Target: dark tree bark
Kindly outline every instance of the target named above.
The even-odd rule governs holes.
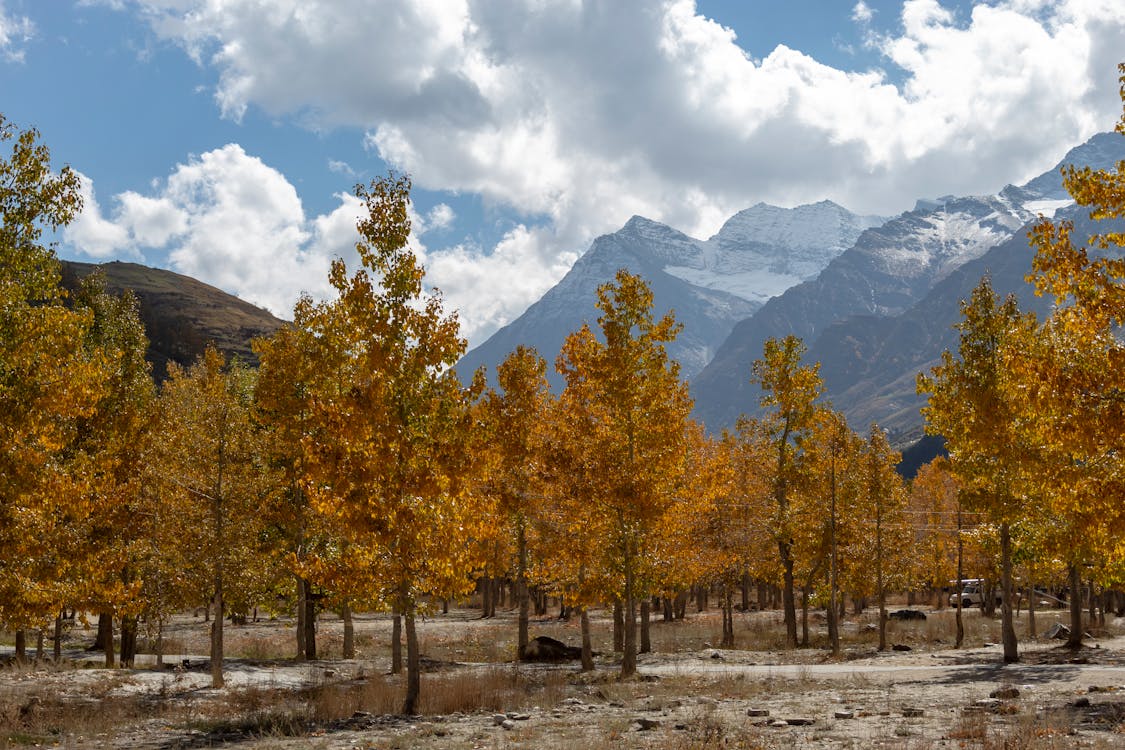
[[[1070,621],[1070,634],[1065,645],[1069,648],[1074,649],[1081,648],[1083,632],[1082,611],[1082,593],[1081,570],[1078,564],[1073,562],[1069,565],[1070,593],[1069,605]]]
[[[407,646],[407,690],[402,711],[403,715],[415,715],[417,711],[417,704],[420,693],[420,656],[415,624],[414,606],[406,606],[405,623]]]
[[[403,670],[402,647],[402,616],[396,608],[393,615],[392,622],[392,661],[391,674],[401,674]]]
[[[650,601],[646,599],[641,602],[640,609],[640,640],[639,653],[651,653],[650,627]]]
[[[1000,526],[1001,558],[1001,602],[1003,658],[1004,663],[1013,663],[1019,660],[1017,639],[1015,634],[1012,604],[1012,556],[1010,532],[1010,525],[1003,522]]]
[[[343,622],[343,648],[342,657],[345,659],[355,659],[355,651],[354,624],[350,606],[345,602],[341,608],[341,618]]]
[[[613,648],[616,653],[620,653],[624,651],[624,618],[621,601],[616,599],[613,606]]]
[[[582,672],[594,671],[594,665],[592,653],[590,626],[588,611],[584,606],[580,613],[581,636],[581,656]]]
[[[120,660],[121,666],[130,668],[134,665],[137,646],[137,618],[133,615],[121,616],[120,629]]]

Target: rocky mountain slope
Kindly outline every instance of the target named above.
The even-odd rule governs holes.
[[[236,356],[251,364],[258,362],[249,345],[253,338],[271,334],[283,323],[267,311],[195,279],[168,271],[131,263],[115,262],[96,264],[63,261],[63,285],[75,289],[81,279],[98,269],[103,272],[108,290],[117,294],[130,288],[138,298],[140,316],[145,325],[150,342],[148,358],[153,365],[153,375],[159,381],[165,377],[169,361],[188,366],[210,343],[229,356]]]
[[[711,238],[702,242],[665,225],[635,216],[620,231],[597,238],[564,278],[525,313],[470,352],[457,365],[463,376],[484,365],[492,376],[496,367],[518,344],[532,345],[552,364],[566,336],[586,322],[596,326],[596,289],[623,268],[643,276],[653,289],[657,315],[673,310],[685,329],[668,351],[681,364],[683,377],[692,377],[709,362],[736,322],[747,317],[772,296],[815,275],[856,240],[863,230],[881,222],[882,218],[858,216],[829,201],[819,203],[787,210],[761,203],[735,215]],[[551,366],[552,387],[561,388],[561,381]]]
[[[916,410],[918,399],[906,397],[919,366],[936,358],[953,338],[949,327],[960,317],[958,304],[988,268],[1005,278],[999,291],[1018,291],[1031,262],[1023,229],[1039,213],[1051,214],[1068,203],[1057,168],[1020,187],[1009,186],[995,196],[949,197],[927,202],[877,228],[866,230],[852,247],[835,259],[816,279],[797,285],[772,300],[734,328],[711,362],[692,382],[697,414],[713,430],[732,424],[740,413],[756,413],[759,391],[749,381],[752,362],[760,356],[766,338],[797,334],[810,348],[808,361],[821,361],[830,400],[860,426],[873,419],[883,424],[891,422],[904,434],[917,433],[921,422]],[[1106,167],[1125,157],[1125,139],[1115,134],[1102,134],[1068,153],[1061,163]],[[976,262],[1004,244],[1004,251],[981,263]],[[916,327],[924,322],[924,334]]]

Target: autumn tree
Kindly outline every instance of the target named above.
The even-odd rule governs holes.
[[[495,499],[500,528],[507,529],[515,548],[514,580],[519,611],[518,620],[517,657],[522,658],[528,644],[529,599],[528,592],[529,544],[528,533],[537,499],[542,493],[542,470],[545,419],[550,397],[546,374],[546,361],[533,349],[519,346],[497,368],[498,389],[488,391],[483,402],[482,452],[489,457],[486,461],[485,490]]]
[[[806,366],[800,363],[806,347],[798,337],[790,335],[781,340],[770,338],[765,343],[762,358],[753,363],[753,381],[761,386],[763,393],[760,403],[766,414],[763,420],[772,448],[774,468],[772,477],[774,506],[772,513],[772,527],[783,577],[783,605],[787,644],[791,647],[797,646],[797,628],[794,587],[794,521],[791,508],[793,487],[797,482],[798,461],[798,442],[812,426],[815,413],[815,402],[823,390],[818,365]]]
[[[918,392],[930,394],[924,411],[927,433],[945,436],[953,470],[963,484],[967,504],[997,526],[999,536],[1002,592],[1002,637],[1005,663],[1018,660],[1018,648],[1014,629],[1012,607],[1012,527],[1025,513],[1025,465],[1035,451],[1027,439],[1025,397],[1020,394],[1009,371],[1010,351],[1029,340],[1035,324],[1034,317],[1020,313],[1014,294],[1000,302],[994,293],[987,275],[975,288],[970,300],[962,303],[962,321],[957,324],[960,340],[957,358],[946,350],[940,364],[918,378]]]
[[[594,527],[609,534],[602,542],[606,568],[613,573],[624,610],[624,654],[620,675],[627,678],[636,672],[636,602],[647,594],[645,544],[674,499],[685,445],[685,426],[691,407],[686,385],[679,378],[679,365],[669,358],[663,345],[673,340],[680,329],[671,312],[658,320],[652,315],[653,297],[649,286],[639,277],[619,269],[613,281],[598,288],[600,340],[587,324],[569,336],[556,363],[567,384],[559,402],[569,424],[569,435],[584,445],[589,469],[595,479],[593,501],[589,513],[605,520]]]
[[[223,687],[224,620],[231,611],[245,611],[268,586],[271,571],[261,543],[264,521],[258,509],[267,502],[267,493],[273,484],[268,480],[253,410],[254,373],[236,361],[228,365],[215,349],[209,346],[202,357],[187,371],[172,365],[159,398],[159,443],[154,452],[154,467],[162,481],[160,491],[169,501],[171,511],[195,531],[176,541],[187,548],[174,553],[188,565],[180,574],[191,579],[197,596],[208,600],[214,611],[210,647],[212,687]]]
[[[81,208],[78,175],[68,167],[53,170],[49,151],[34,129],[20,131],[0,115],[0,143],[10,146],[9,154],[0,160],[0,426],[4,448],[0,453],[0,624],[17,631],[17,653],[22,657],[23,629],[48,623],[66,596],[58,565],[66,550],[56,545],[68,535],[67,518],[88,513],[81,477],[70,473],[62,454],[75,439],[80,419],[90,415],[105,391],[104,371],[107,365],[103,353],[84,346],[93,315],[65,307],[59,284],[59,266],[52,250],[41,242],[44,229],[55,230],[71,221]]]
[[[317,355],[326,342],[317,340],[307,323],[317,312],[311,298],[301,297],[295,305],[293,323],[284,325],[269,337],[255,340],[252,347],[261,360],[255,394],[258,418],[266,428],[264,447],[282,485],[273,496],[274,502],[270,509],[271,521],[280,537],[280,551],[293,576],[296,599],[296,652],[298,660],[317,658],[316,629],[317,606],[309,566],[314,557],[321,562],[320,578],[337,578],[326,574],[325,564],[331,543],[330,535],[311,508],[304,484],[308,471],[305,442],[316,439],[312,417],[313,392],[318,389],[323,394],[332,389],[341,392],[348,388],[337,368]]]
[[[1057,549],[1065,550],[1071,582],[1071,647],[1081,646],[1080,572],[1084,563],[1093,562],[1107,547],[1106,539],[1119,538],[1125,526],[1125,516],[1118,501],[1125,484],[1120,456],[1125,444],[1125,352],[1119,334],[1125,319],[1125,260],[1120,252],[1125,243],[1119,220],[1125,216],[1125,162],[1110,170],[1070,166],[1063,169],[1064,186],[1078,205],[1087,208],[1095,229],[1083,245],[1075,236],[1075,222],[1041,218],[1028,237],[1035,254],[1031,276],[1037,293],[1054,296],[1056,306],[1036,338],[1032,354],[1018,363],[1029,400],[1037,415],[1036,434],[1047,455],[1041,484],[1050,490],[1045,498],[1062,531]],[[1121,98],[1125,104],[1125,66],[1120,64]],[[1125,114],[1115,128],[1125,135]]]
[[[71,564],[77,567],[71,605],[101,612],[106,619],[120,618],[121,665],[131,666],[136,652],[137,617],[143,607],[139,562],[143,555],[149,519],[142,510],[146,461],[145,447],[151,425],[155,394],[150,365],[146,359],[148,343],[135,296],[129,291],[118,297],[107,292],[100,271],[84,279],[74,297],[74,308],[93,314],[84,343],[90,357],[100,353],[107,365],[103,375],[105,390],[93,413],[79,421],[74,443],[67,450],[72,470],[88,479],[81,484],[89,514],[72,519],[71,528],[78,536],[68,556]],[[113,666],[113,643],[103,643],[107,665]]]
[[[841,583],[844,579],[849,547],[854,543],[863,519],[857,517],[861,510],[858,487],[860,440],[848,426],[842,413],[821,406],[816,411],[812,425],[802,442],[802,481],[798,491],[802,506],[798,512],[798,518],[803,518],[803,550],[798,554],[810,576],[805,587],[805,604],[802,622],[802,643],[807,646],[807,592],[812,586],[812,576],[819,572],[827,584],[828,594],[826,605],[829,642],[834,655],[839,653],[839,619],[842,600]]]
[[[879,610],[879,651],[887,649],[886,634],[887,613],[886,600],[888,591],[903,588],[909,583],[910,560],[912,553],[912,527],[905,515],[907,494],[905,486],[895,469],[902,456],[891,448],[885,432],[873,422],[861,456],[862,487],[860,495],[860,505],[866,520],[867,557],[874,563],[874,584]]]
[[[306,486],[312,505],[347,543],[356,565],[355,573],[369,579],[372,595],[404,616],[407,645],[407,688],[402,712],[415,714],[420,692],[420,658],[415,621],[430,599],[459,595],[471,589],[475,564],[473,546],[464,542],[475,535],[479,520],[469,478],[471,412],[467,406],[484,385],[478,381],[472,391],[463,388],[452,366],[466,349],[455,316],[444,314],[440,294],[423,292],[424,271],[409,246],[409,179],[392,175],[355,188],[367,212],[358,222],[360,267],[350,277],[342,259],[333,262],[329,278],[337,297],[311,309],[295,323],[308,329],[319,345],[312,353],[316,367],[333,373],[338,381],[313,391],[311,409],[312,431],[305,441],[308,466]]]

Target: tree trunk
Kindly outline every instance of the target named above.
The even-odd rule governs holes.
[[[1001,546],[1001,602],[1003,658],[1004,663],[1013,663],[1019,661],[1018,644],[1015,632],[1012,605],[1012,556],[1009,524],[1003,522],[1000,526]]]
[[[651,653],[650,627],[650,623],[651,603],[647,598],[640,603],[640,640],[639,653]]]
[[[1095,582],[1091,579],[1088,584],[1089,597],[1088,601],[1089,617],[1088,621],[1092,629],[1098,624],[1097,608],[1097,598],[1095,594]]]
[[[355,659],[355,651],[354,625],[351,608],[348,603],[344,603],[341,608],[341,617],[343,621],[343,647],[342,657],[345,659]]]
[[[1069,565],[1070,593],[1069,607],[1070,619],[1070,633],[1065,646],[1072,649],[1081,648],[1083,632],[1082,613],[1082,592],[1081,571],[1078,563],[1073,562]]]
[[[120,630],[120,662],[122,667],[130,668],[134,666],[137,643],[137,618],[133,615],[124,615],[121,617]]]
[[[674,616],[673,609],[673,599],[669,597],[665,597],[662,599],[663,609],[663,621],[666,623],[672,622]]]
[[[733,598],[729,587],[724,586],[722,617],[722,632],[721,647],[726,648],[734,648],[733,608]]]
[[[581,656],[582,672],[594,671],[594,665],[592,653],[590,625],[587,607],[582,607],[580,616],[581,634]]]
[[[957,603],[955,616],[956,630],[955,648],[958,649],[962,646],[964,639],[963,604],[961,595],[963,588],[963,552],[962,521],[960,502],[958,502],[957,515],[957,590]]]
[[[634,587],[634,577],[631,564],[627,564],[625,582],[623,658],[620,675],[622,679],[631,677],[636,674],[637,641],[636,624],[636,607]]]
[[[161,616],[157,618],[156,650],[156,666],[159,668],[164,666],[164,645],[163,640],[164,618]]]
[[[417,704],[420,692],[420,656],[415,624],[414,605],[406,606],[405,625],[407,645],[407,690],[402,711],[403,715],[416,715]]]
[[[622,653],[624,650],[624,618],[621,601],[616,599],[613,606],[613,646],[615,653]]]
[[[26,662],[26,635],[25,631],[21,629],[16,631],[15,635],[14,658],[17,663],[22,663]]]
[[[53,638],[53,660],[57,663],[61,661],[61,649],[63,629],[63,622],[62,613],[55,618]]]
[[[214,599],[215,615],[211,627],[210,655],[211,665],[212,688],[221,688],[225,685],[222,664],[224,651],[223,646],[224,622],[225,616],[223,594],[223,584],[222,575],[217,575],[215,582],[215,595]]]
[[[393,614],[392,623],[392,659],[391,674],[401,674],[403,670],[402,647],[402,616],[396,607]]]
[[[1029,595],[1027,612],[1028,616],[1028,633],[1030,638],[1034,639],[1037,637],[1036,616],[1036,592],[1034,580],[1029,583]]]
[[[305,636],[306,636],[305,624],[306,610],[305,603],[307,595],[307,582],[301,577],[297,575],[296,580],[297,601],[296,604],[296,637],[297,649],[296,660],[306,660]]]
[[[748,571],[743,573],[740,583],[741,603],[741,610],[746,613],[750,608],[750,595],[751,579]]]
[[[98,640],[105,639],[102,647],[104,651],[105,659],[104,663],[106,668],[111,668],[115,667],[115,647],[113,633],[113,617],[111,613],[99,613],[98,636]]]
[[[516,584],[519,610],[518,619],[517,654],[517,660],[521,660],[524,656],[529,640],[529,594],[527,578],[528,555],[526,533],[526,525],[521,518],[519,522],[517,540],[518,563]]]
[[[778,541],[779,554],[783,569],[783,584],[782,599],[786,632],[786,646],[794,649],[797,645],[797,629],[794,584],[794,563],[791,553],[791,544],[786,540]]]
[[[305,631],[304,641],[305,649],[305,659],[310,660],[316,660],[318,656],[316,638],[316,628],[318,612],[317,598],[313,594],[311,584],[306,581],[305,614],[303,623]]]
[[[802,602],[801,625],[801,641],[800,646],[803,648],[809,648],[809,607],[808,586],[802,587]]]
[[[482,611],[481,618],[486,619],[490,617],[490,613],[492,609],[492,604],[491,600],[493,591],[490,577],[486,575],[482,579],[481,583],[482,599],[481,607]]]

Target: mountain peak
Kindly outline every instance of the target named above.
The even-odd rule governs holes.
[[[1020,187],[1036,198],[1051,200],[1062,200],[1070,197],[1063,186],[1060,171],[1063,167],[1071,165],[1086,166],[1096,170],[1114,168],[1125,152],[1125,136],[1113,131],[1096,133],[1082,144],[1070,149],[1055,167]]]

